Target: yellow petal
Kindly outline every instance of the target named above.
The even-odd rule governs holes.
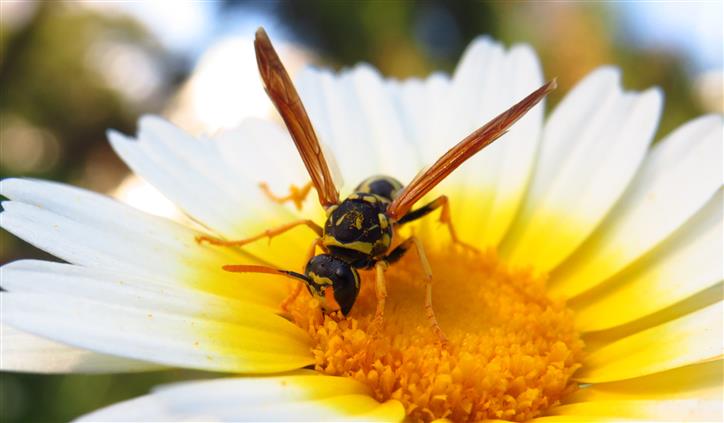
[[[630,322],[613,328],[600,331],[584,333],[583,338],[588,350],[593,351],[598,349],[615,341],[634,334],[639,333],[645,330],[682,317],[724,300],[723,285],[720,283],[680,302],[639,319]]]
[[[293,403],[285,405],[288,409],[297,408],[304,414],[308,408],[315,410],[322,408],[334,410],[334,420],[377,421],[391,422],[402,421],[405,415],[404,409],[401,403],[395,400],[390,400],[381,404],[367,394],[355,394],[351,395],[340,395],[329,398],[311,401],[306,404],[302,403]]]
[[[582,331],[599,331],[630,322],[672,306],[714,286],[722,281],[722,256],[722,202],[720,198],[707,206],[658,248],[600,287],[585,294],[570,304],[576,311],[576,325]],[[708,296],[720,299],[722,291],[720,286],[717,294]]]
[[[658,400],[681,399],[715,399],[722,398],[722,378],[724,374],[724,361],[719,360],[696,364],[646,376],[622,381],[596,384],[583,388],[566,398],[567,403],[620,400]]]
[[[655,146],[643,163],[630,187],[596,230],[551,276],[550,291],[552,295],[573,298],[604,282],[658,247],[705,207],[714,202],[721,202],[722,117],[708,115],[684,125]]]
[[[593,352],[587,357],[581,370],[575,377],[577,380],[588,383],[599,383],[627,379],[663,371],[700,362],[713,360],[722,356],[722,334],[721,329],[722,301],[683,317],[640,332],[611,343]]]

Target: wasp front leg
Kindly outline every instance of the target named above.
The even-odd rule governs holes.
[[[377,266],[377,293],[378,304],[375,319],[381,322],[384,308],[384,299],[386,296],[386,287],[384,281],[384,271],[388,265],[400,260],[410,247],[415,246],[426,281],[425,286],[426,291],[425,298],[425,312],[431,328],[443,344],[447,344],[447,339],[439,325],[434,312],[432,304],[432,285],[433,279],[431,267],[425,253],[421,242],[416,236],[411,236],[401,243],[379,262]],[[379,267],[380,262],[385,264]],[[384,295],[379,295],[381,291]]]
[[[264,238],[269,238],[270,241],[274,237],[301,225],[305,225],[311,229],[320,237],[322,236],[323,230],[319,225],[308,219],[294,221],[276,228],[268,229],[261,233],[245,239],[239,240],[225,240],[208,236],[196,236],[196,240],[198,243],[202,243],[206,242],[213,245],[232,247],[239,247]]]
[[[272,192],[267,183],[263,182],[259,183],[259,186],[262,191],[270,200],[279,204],[283,204],[288,201],[292,201],[297,209],[298,210],[302,210],[302,205],[314,184],[311,181],[301,187],[292,184],[289,189],[289,194],[282,197],[276,195]]]
[[[452,222],[448,196],[443,195],[428,204],[417,209],[409,212],[396,222],[399,224],[404,224],[416,220],[425,216],[435,210],[441,207],[441,212],[439,221],[447,226],[449,232],[453,243],[457,244],[470,251],[479,252],[479,249],[471,245],[460,240],[458,237]]]

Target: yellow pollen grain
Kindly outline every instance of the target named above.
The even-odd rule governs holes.
[[[492,418],[522,421],[538,416],[576,388],[570,377],[580,366],[583,344],[574,328],[572,312],[563,303],[550,300],[545,294],[545,276],[536,276],[526,271],[512,271],[491,252],[476,255],[449,251],[427,251],[434,274],[433,303],[438,320],[449,340],[447,347],[442,346],[430,328],[424,312],[424,279],[416,254],[408,254],[386,272],[388,294],[384,323],[376,332],[370,326],[376,304],[374,289],[374,271],[361,271],[362,289],[350,316],[322,315],[315,301],[306,295],[301,295],[289,310],[296,324],[307,331],[312,338],[316,370],[324,373],[351,377],[369,386],[377,400],[397,399],[401,401],[412,421],[430,421],[440,417],[455,421],[478,421]]]

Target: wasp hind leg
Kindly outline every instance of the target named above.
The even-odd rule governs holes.
[[[289,189],[289,194],[282,197],[276,195],[272,192],[267,183],[263,182],[259,183],[259,186],[262,191],[270,200],[279,204],[283,204],[288,201],[292,201],[297,209],[298,210],[302,210],[302,204],[313,187],[313,182],[311,181],[301,187],[292,184]]]
[[[424,310],[430,326],[442,344],[447,344],[447,339],[444,333],[440,327],[435,315],[432,304],[432,284],[433,280],[431,267],[424,251],[421,241],[416,236],[411,236],[400,244],[381,260],[376,263],[377,279],[376,285],[377,299],[377,308],[374,321],[376,325],[381,325],[383,319],[383,315],[386,295],[386,286],[384,276],[384,272],[389,265],[400,260],[410,247],[415,246],[420,263],[426,280],[425,285],[426,292]]]
[[[297,220],[275,228],[265,230],[264,232],[248,238],[240,240],[225,240],[218,238],[207,236],[196,236],[196,241],[201,244],[205,242],[216,246],[239,247],[264,238],[269,238],[270,241],[274,237],[290,230],[298,226],[305,225],[314,231],[321,238],[323,231],[321,227],[309,219],[304,219],[302,220]]]
[[[479,249],[471,245],[460,240],[457,235],[451,219],[449,200],[447,196],[443,195],[429,203],[415,210],[409,212],[397,221],[398,224],[404,224],[416,220],[425,216],[435,210],[441,207],[441,212],[439,221],[447,226],[449,233],[454,244],[459,245],[465,249],[478,253],[481,251]]]

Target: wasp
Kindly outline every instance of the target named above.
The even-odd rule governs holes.
[[[389,176],[373,176],[360,183],[351,195],[341,201],[324,154],[307,113],[293,84],[264,29],[258,28],[254,43],[258,67],[265,90],[284,122],[312,181],[302,188],[292,186],[290,195],[278,198],[262,183],[261,187],[271,199],[280,203],[291,200],[299,207],[311,188],[315,189],[327,216],[323,227],[310,220],[294,221],[243,240],[230,241],[204,236],[198,237],[197,241],[217,245],[238,247],[263,238],[271,238],[296,227],[307,226],[316,233],[317,237],[309,249],[307,263],[302,273],[257,265],[226,265],[223,269],[233,272],[250,272],[276,274],[301,280],[304,284],[298,284],[281,306],[284,310],[305,286],[326,312],[339,311],[346,317],[352,309],[360,289],[359,269],[375,269],[377,303],[373,322],[378,325],[383,321],[386,293],[385,270],[400,259],[410,248],[415,247],[426,280],[425,313],[431,327],[443,343],[446,338],[436,319],[432,305],[432,290],[433,274],[420,240],[413,235],[397,243],[395,239],[398,227],[427,215],[437,209],[441,209],[440,221],[446,224],[453,242],[469,249],[475,249],[458,239],[450,218],[450,208],[447,196],[442,196],[414,210],[414,205],[465,161],[506,133],[511,126],[556,87],[555,78],[469,135],[448,151],[426,170],[420,173],[406,186]],[[323,251],[316,255],[317,247]]]

